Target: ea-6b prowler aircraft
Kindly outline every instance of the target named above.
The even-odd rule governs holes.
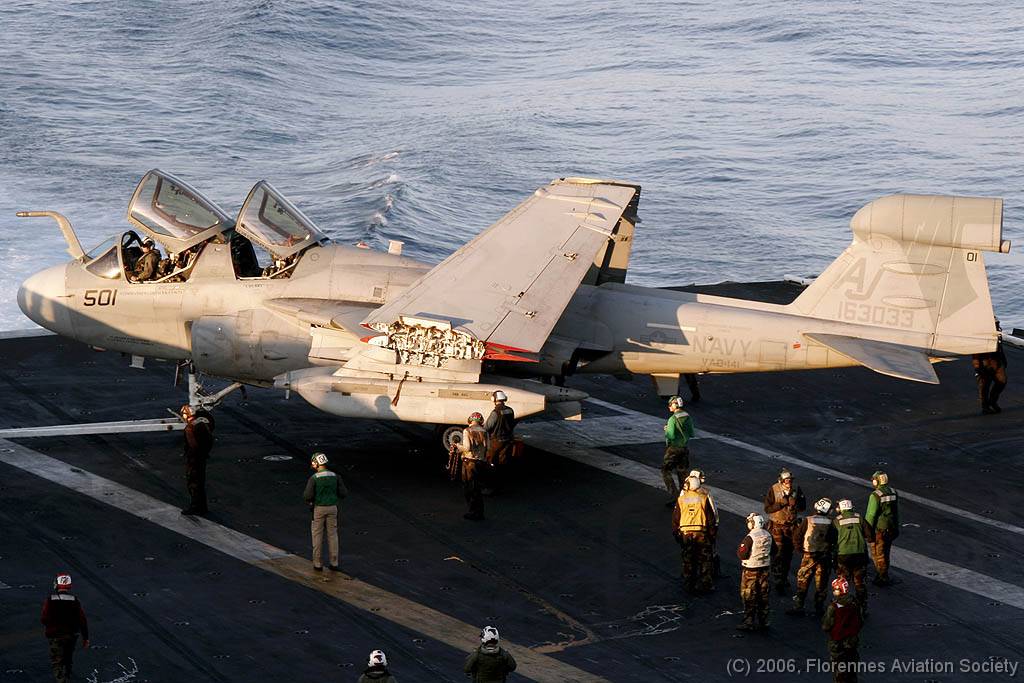
[[[140,181],[126,214],[134,228],[84,253],[68,219],[53,211],[23,212],[18,216],[48,216],[58,221],[73,260],[32,275],[17,295],[22,312],[41,326],[93,346],[139,356],[188,361],[200,372],[242,384],[277,387],[296,392],[319,409],[338,415],[453,425],[489,405],[493,390],[503,390],[521,417],[554,407],[566,417],[578,416],[583,393],[561,387],[563,378],[576,372],[651,374],[663,393],[675,393],[680,373],[728,373],[864,366],[893,377],[937,384],[931,361],[954,355],[994,351],[997,338],[982,251],[1008,252],[1010,244],[1002,240],[1002,199],[898,194],[873,201],[853,215],[853,242],[793,303],[780,305],[624,284],[637,217],[641,186],[623,182],[564,177],[543,187],[434,268],[401,255],[401,243],[392,243],[388,253],[334,244],[309,218],[264,180],[253,187],[235,219],[183,181],[155,169]],[[152,239],[169,254],[149,276],[137,276],[141,241]],[[265,251],[270,263],[261,266],[255,247]],[[208,400],[193,391],[192,402]]]

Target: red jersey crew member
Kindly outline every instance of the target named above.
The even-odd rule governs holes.
[[[45,635],[49,642],[50,655],[53,673],[57,683],[71,682],[73,654],[79,633],[83,640],[83,649],[89,649],[89,634],[86,616],[79,600],[71,592],[73,582],[69,573],[61,573],[56,576],[51,594],[42,605],[41,622],[45,628]]]
[[[747,518],[748,532],[737,549],[737,555],[741,562],[742,570],[740,585],[740,593],[744,608],[744,619],[737,629],[747,631],[768,628],[770,585],[770,570],[772,558],[776,552],[776,545],[772,536],[765,528],[766,522],[762,515],[752,512]]]
[[[829,654],[833,670],[833,683],[857,683],[856,665],[859,660],[859,634],[863,625],[863,618],[856,602],[850,595],[849,582],[844,578],[836,578],[831,585],[835,600],[829,606],[822,621],[822,629],[827,633]]]

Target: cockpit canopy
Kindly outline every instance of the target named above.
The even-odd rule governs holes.
[[[328,241],[328,237],[313,222],[271,185],[264,180],[259,182],[252,188],[239,213],[236,230],[265,249],[277,259],[285,259],[300,252],[311,245]]]
[[[168,173],[155,169],[146,174],[139,183],[131,199],[128,210],[128,220],[172,252],[180,253],[233,227],[235,223],[228,214],[185,182]]]

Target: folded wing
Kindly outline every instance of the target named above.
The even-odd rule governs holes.
[[[503,351],[538,352],[586,274],[609,247],[628,208],[634,215],[640,188],[634,185],[581,179],[561,179],[536,191],[532,196],[411,285],[404,293],[367,316],[363,325],[384,333],[398,323],[429,324],[429,320],[451,325],[451,329],[485,343],[487,357],[500,356]]]

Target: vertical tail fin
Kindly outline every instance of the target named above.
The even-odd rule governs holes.
[[[884,330],[911,333],[916,339],[924,339],[927,350],[950,353],[977,353],[993,349],[997,338],[982,251],[1009,252],[1010,243],[1002,240],[1002,199],[919,195],[894,195],[875,200],[858,211],[850,222],[855,240],[790,306],[801,314],[817,318],[859,324]]]

